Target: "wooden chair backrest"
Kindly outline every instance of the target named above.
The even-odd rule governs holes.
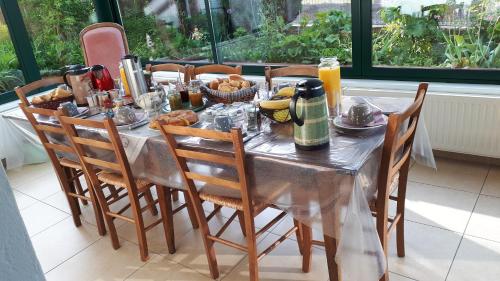
[[[112,119],[108,118],[100,121],[76,118],[65,116],[62,111],[58,111],[57,116],[62,126],[69,137],[84,169],[88,175],[93,185],[97,187],[101,185],[97,177],[97,170],[111,171],[124,177],[126,187],[134,196],[138,196],[137,187],[131,171],[130,165],[117,129]],[[76,126],[94,130],[106,130],[108,137],[108,141],[104,140],[97,140],[86,137],[80,136],[75,128]],[[109,151],[116,161],[109,161],[98,158],[92,154],[89,148],[94,150]]]
[[[50,141],[48,134],[53,134],[52,138],[58,136],[62,139],[66,137],[65,131],[61,127],[42,124],[39,123],[35,116],[36,113],[40,116],[51,117],[55,117],[57,111],[47,109],[37,108],[25,105],[24,103],[20,103],[19,106],[32,126],[39,138],[52,164],[61,183],[61,185],[66,184],[65,179],[70,175],[64,175],[63,167],[60,164],[59,158],[56,153],[73,154],[76,158],[76,152],[72,146],[63,144],[60,142],[57,143]]]
[[[399,171],[399,181],[406,181],[408,173],[413,143],[416,130],[419,118],[428,87],[427,83],[421,83],[418,88],[417,94],[413,103],[408,109],[401,113],[394,113],[389,116],[383,149],[381,163],[378,178],[378,191],[376,204],[377,208],[382,208],[387,202],[389,196],[391,184],[393,179]],[[408,125],[405,131],[403,127],[406,123],[408,120]]]
[[[193,68],[191,74],[191,79],[196,79],[196,76],[200,74],[211,73],[233,74],[236,74],[241,75],[242,73],[242,66],[240,65],[234,67],[226,65],[214,64],[210,65],[206,65]]]
[[[169,148],[176,161],[177,167],[181,172],[184,180],[192,194],[199,194],[193,181],[198,181],[228,189],[239,190],[241,195],[245,212],[251,212],[252,199],[248,185],[248,181],[245,171],[245,154],[242,136],[241,129],[233,128],[230,133],[203,129],[166,125],[165,121],[160,121],[160,129],[168,143]],[[180,136],[199,137],[214,140],[227,142],[233,144],[234,155],[222,155],[219,153],[199,152],[188,148],[180,148],[174,136]],[[195,160],[232,167],[236,169],[238,177],[237,181],[230,180],[202,174],[191,172],[187,165],[187,160]]]
[[[265,69],[265,77],[268,84],[269,90],[273,89],[272,88],[272,78],[277,77],[288,77],[295,76],[314,77],[318,77],[318,68],[314,66],[299,65],[297,66],[289,66],[280,68],[272,69],[269,65]]]
[[[59,84],[63,84],[65,83],[62,76],[56,76],[54,77],[50,77],[36,81],[33,82],[28,84],[21,87],[16,87],[15,90],[16,94],[23,105],[28,106],[32,104],[28,101],[27,96],[28,94],[37,90],[54,85]]]
[[[110,22],[100,22],[102,23],[97,23],[90,25],[86,27],[81,31],[79,35],[80,39],[80,44],[83,52],[85,63],[87,66],[88,64],[88,59],[86,50],[84,42],[84,37],[86,33],[92,30],[101,28],[105,27],[109,27],[117,29],[121,34],[121,36],[123,40],[123,44],[125,51],[126,54],[130,53],[129,52],[129,47],[127,37],[124,29],[122,25],[116,23]]]
[[[169,63],[165,63],[167,64],[159,64],[155,65],[149,64],[146,65],[146,71],[148,71],[152,73],[157,71],[178,72],[183,73],[184,75],[184,83],[189,83],[189,82],[191,78],[191,71],[190,71],[192,66],[188,65],[185,66],[177,64]]]

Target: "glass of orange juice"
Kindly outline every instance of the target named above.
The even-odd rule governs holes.
[[[341,96],[340,66],[340,65],[336,57],[331,58],[321,58],[320,63],[318,66],[319,79],[323,81],[324,90],[327,97],[328,108],[330,116],[335,116],[340,114]]]

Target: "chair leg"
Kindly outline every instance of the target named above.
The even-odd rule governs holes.
[[[187,192],[188,191],[182,191],[185,199],[186,205],[186,207],[188,211],[188,213],[193,229],[197,229],[199,228],[199,224],[198,220],[196,216],[196,212],[194,208],[193,204]]]
[[[325,245],[325,250],[327,259],[327,263],[329,272],[329,280],[332,281],[337,281],[341,280],[340,269],[340,268],[335,261],[335,258],[337,250],[337,243],[336,239],[325,235],[324,237]]]
[[[302,270],[305,274],[306,273],[310,272],[311,267],[312,253],[312,229],[309,227],[303,224],[301,224],[302,234],[302,243],[301,243],[303,248],[302,251],[303,255]]]
[[[167,243],[168,250],[170,254],[174,254],[176,250],[175,247],[174,224],[173,219],[172,205],[171,198],[172,196],[170,188],[165,187],[156,185],[156,187],[160,208],[161,215],[162,217],[165,236]]]
[[[241,211],[236,211],[237,213],[238,219],[243,236],[247,237],[246,236],[246,233],[244,217],[244,213]]]
[[[246,233],[246,237],[248,250],[249,272],[249,281],[259,281],[258,262],[258,253],[256,239],[255,228],[254,223],[254,219],[251,213],[244,214]]]
[[[89,197],[91,198],[92,206],[94,213],[98,230],[99,235],[104,236],[106,233],[106,229],[102,211],[99,203],[97,199],[97,196],[93,187],[92,186],[90,181],[84,173],[84,177],[87,184],[89,193]]]
[[[97,198],[97,201],[104,216],[104,219],[108,227],[109,232],[112,245],[115,250],[120,248],[120,244],[116,229],[114,222],[114,218],[107,214],[111,212],[106,200],[106,198],[102,190],[102,187],[100,186],[97,187],[93,186],[93,189]]]
[[[172,190],[172,201],[175,202],[179,201],[179,191],[175,189],[176,190]]]
[[[206,217],[203,208],[202,204],[198,197],[193,195],[188,191],[189,198],[195,211],[197,216],[202,237],[204,245],[210,271],[212,279],[216,279],[219,278],[220,273],[219,273],[216,256],[215,254],[214,241],[208,239],[208,235],[210,235],[210,231]]]
[[[302,228],[302,224],[300,223],[295,219],[293,219],[294,225],[296,228],[297,226],[296,235],[296,236],[298,244],[300,254],[303,255],[303,243]]]
[[[76,192],[78,194],[84,196],[84,194],[82,186],[79,178],[75,178],[74,181]],[[76,175],[77,171],[73,169],[71,169],[71,176],[73,177]],[[88,201],[84,199],[81,199],[83,205],[88,205]]]
[[[145,230],[140,203],[137,197],[129,193],[129,197],[131,205],[131,209],[135,223],[136,232],[138,240],[140,252],[141,260],[146,262],[149,258],[149,254],[146,235]]]
[[[148,190],[144,192],[144,197],[150,209],[150,211],[153,216],[157,216],[158,215],[158,211],[154,202],[154,200],[150,189],[148,189]]]
[[[214,203],[213,206],[214,210],[218,208],[219,206],[219,205]],[[221,210],[217,211],[217,212],[221,212],[219,211]]]
[[[75,226],[78,227],[82,225],[80,216],[81,212],[79,204],[78,199],[69,195],[70,192],[74,192],[74,188],[73,183],[68,180],[71,174],[71,169],[67,168],[63,168],[63,173],[64,174],[61,176],[65,178],[60,181],[61,183],[61,187],[63,190],[67,199]]]

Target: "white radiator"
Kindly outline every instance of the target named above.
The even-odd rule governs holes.
[[[433,149],[437,150],[468,154],[490,157],[500,158],[500,95],[478,95],[456,94],[433,92],[430,90],[428,94],[423,108],[423,112],[427,129],[430,137]],[[370,90],[359,88],[349,88],[346,95],[394,96],[403,96],[414,97],[415,92],[411,91],[399,91],[394,89],[388,90]]]

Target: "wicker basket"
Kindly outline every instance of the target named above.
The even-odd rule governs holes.
[[[41,103],[35,104],[32,105],[37,108],[41,108],[53,110],[57,110],[60,104],[67,102],[71,102],[74,100],[74,96],[68,96],[70,97],[60,98],[62,99],[53,100]]]
[[[201,90],[207,98],[210,101],[214,103],[219,103],[230,104],[234,102],[246,102],[253,101],[256,93],[258,92],[258,86],[254,81],[250,81],[251,88],[243,89],[230,93],[210,89],[207,84],[200,87]]]

